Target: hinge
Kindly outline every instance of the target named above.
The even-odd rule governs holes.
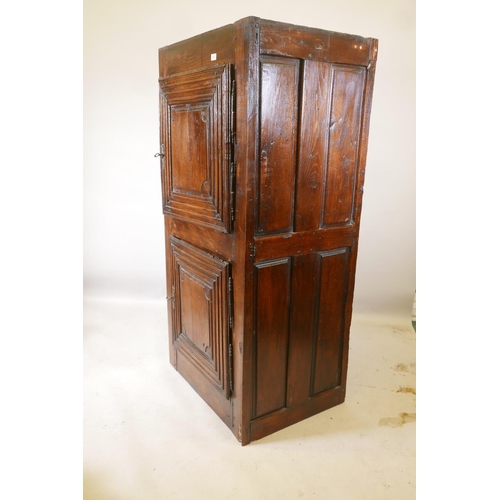
[[[252,262],[253,261],[255,257],[255,246],[252,242],[248,244],[250,249],[249,258]]]
[[[231,85],[230,105],[231,109],[230,114],[230,136],[231,144],[235,145],[234,144],[235,140],[235,80],[232,80]]]
[[[235,210],[234,206],[235,202],[235,196],[236,174],[236,170],[234,161],[232,161],[230,165],[230,189],[231,205],[230,209],[231,215],[231,221],[233,221],[234,223],[235,217]]]
[[[230,219],[233,223],[235,219],[235,199],[236,175],[235,152],[235,81],[234,78],[231,82],[230,105],[230,149],[229,153],[230,159],[230,198]]]
[[[232,277],[229,277],[228,282],[228,293],[229,297],[228,299],[229,319],[229,326],[232,333],[233,323],[233,284]]]
[[[233,390],[233,350],[232,341],[233,319],[233,281],[231,276],[229,276],[228,281],[228,310],[229,320],[228,343],[228,371],[229,385],[231,394]]]
[[[229,388],[231,393],[232,393],[234,389],[233,384],[233,359],[232,344],[229,344]]]

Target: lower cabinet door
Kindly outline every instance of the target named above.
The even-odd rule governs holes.
[[[170,303],[171,323],[171,346],[174,350],[173,362],[176,368],[193,387],[228,425],[230,421],[231,370],[229,353],[230,347],[230,277],[231,268],[230,263],[216,257],[173,236],[170,236],[170,267],[171,299]]]

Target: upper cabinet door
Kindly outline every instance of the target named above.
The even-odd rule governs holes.
[[[232,69],[230,64],[223,64],[171,76],[160,80],[161,134],[165,152],[162,174],[164,213],[223,232],[231,232],[232,228],[233,199],[232,162],[233,151],[232,138],[233,107],[232,98]]]

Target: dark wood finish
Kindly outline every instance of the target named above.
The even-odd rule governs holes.
[[[236,171],[236,210],[235,231],[238,236],[237,247],[237,261],[234,266],[241,272],[235,280],[235,333],[239,339],[238,350],[234,360],[235,380],[235,390],[233,394],[235,420],[239,417],[237,437],[244,446],[251,441],[250,424],[254,402],[252,381],[254,366],[254,346],[253,339],[254,317],[254,274],[252,242],[255,230],[256,220],[255,215],[257,194],[260,120],[259,114],[260,88],[260,63],[259,59],[260,41],[260,18],[248,18],[238,22],[239,30],[242,34],[236,47],[238,65],[236,73],[236,129],[237,133],[235,149]]]
[[[254,418],[286,406],[286,389],[289,317],[289,304],[290,258],[273,261],[263,262],[256,265],[254,277],[256,283],[255,298],[255,304],[256,316],[254,348],[255,355],[254,378],[255,397],[254,406]],[[269,283],[274,284],[270,288]]]
[[[362,102],[365,77],[365,72],[363,68],[340,67],[336,66],[334,71],[332,107],[331,105],[329,148],[328,147],[329,158],[325,182],[326,181],[322,226],[338,225],[352,223],[354,194],[361,119]]]
[[[299,162],[297,175],[295,225],[295,232],[305,231],[320,228],[320,211],[323,188],[324,171],[328,163],[328,133],[329,113],[331,106],[333,69],[331,64],[305,60],[304,64],[303,75],[300,149]]]
[[[343,228],[327,229],[322,229],[314,231],[304,231],[260,238],[256,238],[254,243],[256,259],[260,260],[277,258],[289,255],[302,255],[335,248],[349,246],[353,243],[355,236],[352,226]]]
[[[233,201],[230,176],[231,148],[230,144],[232,107],[230,91],[232,70],[230,64],[222,64],[167,77],[160,80],[162,116],[165,121],[162,148],[165,152],[163,176],[164,192],[164,211],[181,219],[192,221],[225,232],[230,232],[232,227],[231,212]]]
[[[317,278],[318,286],[316,294],[318,303],[314,329],[315,335],[314,355],[312,366],[313,374],[311,384],[311,396],[340,385],[340,374],[342,362],[342,349],[345,315],[346,279],[347,255],[347,247],[318,253],[317,270]]]
[[[165,222],[171,363],[225,422],[243,445],[345,401],[349,335],[373,82],[378,46],[373,39],[247,17],[227,26],[160,49],[160,135],[163,207]]]
[[[278,58],[260,58],[261,70],[260,74],[261,86],[260,109],[260,157],[258,203],[258,233],[282,232],[292,230],[293,204],[293,191],[289,189],[283,189],[283,186],[292,186],[294,181],[297,138],[297,127],[299,60]]]
[[[172,274],[171,298],[173,322],[173,347],[191,359],[205,377],[213,381],[215,387],[221,391],[229,400],[229,378],[230,372],[228,367],[229,313],[228,292],[230,272],[230,264],[172,236],[170,240],[173,261],[170,267]]]
[[[160,66],[160,78],[206,67],[212,65],[211,54],[217,53],[217,61],[234,62],[234,44],[238,42],[236,33],[238,22],[234,25],[228,25],[197,36],[193,37],[188,40],[173,44],[159,50]]]
[[[223,420],[229,423],[230,407],[230,386],[232,375],[229,356],[230,332],[230,303],[228,299],[230,291],[230,263],[209,254],[171,235],[169,239],[170,247],[168,269],[170,285],[171,341],[171,361],[176,368],[198,391]]]
[[[374,58],[370,51],[374,39],[367,39],[359,36],[327,31],[311,28],[280,23],[266,20],[261,21],[260,50],[262,54],[268,54],[335,63],[342,63],[367,67]]]
[[[291,296],[293,301],[290,312],[289,351],[288,361],[293,370],[290,370],[287,380],[287,407],[291,408],[300,404],[304,404],[309,398],[310,392],[313,352],[315,319],[317,312],[316,303],[318,287],[317,285],[319,277],[316,271],[316,254],[297,256],[292,259],[291,286]]]

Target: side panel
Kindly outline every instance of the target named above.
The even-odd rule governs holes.
[[[323,405],[342,400],[342,384],[346,384],[341,375],[345,354],[343,348],[346,336],[347,290],[350,255],[349,247],[270,261],[259,262],[255,266],[256,282],[255,360],[253,429],[261,429],[270,423],[286,420],[285,415],[292,410],[291,416],[297,411],[305,413]],[[302,410],[293,410],[301,406]]]
[[[347,285],[347,276],[348,252],[347,248],[343,248],[319,253],[317,262],[319,279],[318,291],[316,295],[318,303],[314,332],[315,338],[313,369],[313,376],[311,386],[311,396],[321,392],[339,386],[341,381],[340,377],[342,365],[343,343]]]
[[[254,344],[256,353],[254,374],[255,380],[254,417],[260,416],[281,408],[286,405],[286,384],[288,341],[289,315],[290,259],[281,259],[276,261],[269,261],[258,264],[255,269],[256,294],[255,301],[257,313]]]
[[[353,223],[354,189],[356,178],[361,119],[362,101],[365,79],[365,68],[336,67],[334,73],[332,105],[330,120],[330,132],[328,153],[329,157],[326,179],[325,194],[322,227]]]
[[[366,68],[340,65],[323,62],[266,56],[261,58],[260,151],[256,237],[263,237],[267,235],[311,231],[342,226],[353,226],[355,209],[355,188],[358,176],[362,110],[366,73]]]
[[[260,67],[261,89],[261,117],[259,181],[258,223],[257,228],[257,233],[268,233],[288,231],[292,228],[294,193],[290,187],[294,185],[296,155],[298,95],[299,61],[292,59],[270,58],[262,58]]]
[[[295,231],[303,231],[320,227],[320,209],[324,184],[325,171],[328,163],[328,123],[331,105],[333,69],[331,64],[314,61],[304,61],[304,72],[302,89],[302,98],[299,163],[297,177],[295,213]]]
[[[319,280],[318,270],[315,266],[317,257],[314,253],[293,258],[291,282],[291,295],[294,301],[290,313],[289,358],[290,368],[287,379],[287,407],[292,407],[306,402],[310,396],[311,376],[311,371],[313,355],[315,320],[317,315],[316,302]]]
[[[255,285],[252,361],[255,373],[252,379],[253,399],[250,439],[254,440],[343,402],[345,397],[350,320],[351,316],[362,187],[366,157],[367,124],[373,81],[372,57],[376,52],[376,41],[309,30],[299,33],[278,24],[264,22],[262,31],[260,65],[261,100],[260,107],[259,177],[256,183],[258,206],[255,223],[255,235],[251,244]]]

